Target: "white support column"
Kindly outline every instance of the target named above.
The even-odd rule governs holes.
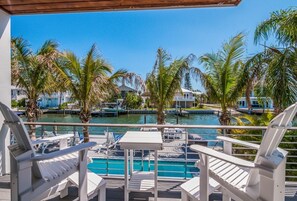
[[[0,56],[1,60],[0,65],[0,101],[10,107],[11,103],[11,47],[10,49],[11,37],[10,15],[0,9]],[[9,173],[10,169],[9,153],[7,147],[10,143],[10,139],[9,130],[5,130],[6,134],[1,133],[0,140],[1,138],[0,145],[0,150],[2,170],[1,174],[5,174]],[[0,116],[0,127],[1,127],[4,119],[1,113]]]

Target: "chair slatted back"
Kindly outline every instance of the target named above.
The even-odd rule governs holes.
[[[283,138],[287,130],[291,125],[292,121],[296,114],[297,110],[297,102],[286,109],[280,114],[275,117],[270,123],[264,135],[259,149],[256,157],[255,162],[257,162],[257,161],[260,156],[263,157],[271,156],[272,153],[276,150]]]
[[[291,125],[291,123],[296,114],[297,110],[297,101],[296,103],[287,108],[287,109],[275,117],[270,123],[264,135],[258,151],[254,161],[257,164],[261,165],[263,162],[263,158],[268,158],[272,155],[274,151],[276,151],[279,145],[287,130]],[[259,175],[257,170],[255,169],[251,169],[249,174],[249,178],[247,182],[247,186],[251,186],[254,185],[259,182]],[[281,159],[285,161],[285,158]]]
[[[10,110],[7,106],[0,102],[0,109],[5,119],[5,123],[9,126],[16,139],[16,141],[19,147],[25,151],[29,151],[32,150],[35,155],[35,151],[31,142],[29,135],[25,126],[23,122],[14,112]],[[34,162],[33,165],[33,174],[37,177],[42,178],[42,174],[39,167],[38,163]]]
[[[18,144],[22,149],[27,150],[33,150],[33,148],[26,129],[21,119],[5,105],[4,104],[0,102],[0,109],[5,119],[5,124],[6,122],[9,126],[16,139]]]

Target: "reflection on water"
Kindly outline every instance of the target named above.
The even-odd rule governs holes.
[[[146,114],[148,115],[140,114],[129,114],[127,115],[121,115],[118,117],[94,117],[91,119],[91,123],[95,123],[106,124],[104,123],[113,124],[144,124],[145,118],[146,115],[146,122],[150,124],[156,124],[156,119],[157,121],[156,115],[152,114]],[[166,115],[166,122],[173,124],[177,123],[187,125],[219,125],[219,121],[217,115],[205,114],[192,114],[187,117],[177,117],[173,115]],[[38,122],[48,122],[71,123],[81,123],[77,115],[73,115],[51,114],[44,114],[39,118]],[[140,129],[126,128],[117,128],[95,127],[91,127],[90,130],[90,134],[95,135],[102,135],[107,128],[110,132],[120,133],[124,133],[128,130],[138,130]],[[217,131],[216,129],[189,129],[187,132],[201,135],[205,139],[213,139],[216,137]],[[58,127],[58,133],[64,133],[69,131],[73,131],[73,127]],[[81,132],[83,128],[79,127],[76,127],[75,130]],[[53,130],[53,127],[45,127],[44,130]],[[38,128],[37,134],[40,134],[41,128]]]

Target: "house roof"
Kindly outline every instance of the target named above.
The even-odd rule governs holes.
[[[193,93],[193,92],[184,88],[181,88],[183,94],[184,93]]]
[[[194,92],[193,93],[193,94],[198,95],[204,94],[200,91],[196,91]]]
[[[119,88],[120,91],[129,92],[136,92],[138,91],[134,89],[126,86],[125,85],[121,85]]]
[[[139,0],[137,1],[129,0],[67,0],[0,0],[0,8],[12,15],[21,14],[53,13],[78,12],[93,11],[122,10],[152,9],[169,8],[199,7],[206,7],[215,6],[219,7],[228,6],[235,6],[239,4],[241,0]]]

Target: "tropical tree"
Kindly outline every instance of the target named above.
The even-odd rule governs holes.
[[[49,40],[45,42],[39,50],[35,53],[32,52],[28,44],[24,39],[20,38],[12,38],[12,83],[19,87],[23,88],[27,96],[27,106],[26,113],[28,122],[32,122],[36,120],[38,112],[38,108],[37,101],[39,97],[42,93],[46,93],[50,94],[53,88],[52,85],[54,84],[53,80],[53,76],[51,72],[52,67],[59,55],[57,48],[58,44],[53,41]],[[31,138],[36,138],[35,133],[35,126],[31,125],[29,133]]]
[[[271,14],[270,18],[261,23],[256,29],[254,39],[257,44],[262,40],[267,40],[273,34],[281,47],[265,47],[264,51],[254,56],[251,60],[253,64],[259,64],[263,67],[262,74],[258,87],[258,91],[260,95],[267,94],[273,99],[275,110],[278,113],[297,100],[297,29],[297,9],[284,10],[276,11]]]
[[[243,55],[244,51],[244,35],[241,33],[230,39],[230,41],[223,44],[222,50],[220,50],[216,53],[209,53],[204,55],[199,58],[200,62],[204,65],[205,71],[204,73],[198,68],[191,69],[197,74],[198,74],[202,82],[202,85],[205,87],[207,95],[211,101],[220,103],[222,111],[222,113],[219,119],[221,124],[226,125],[230,124],[230,117],[227,110],[228,106],[232,106],[233,104],[237,102],[238,97],[242,94],[244,86],[245,86],[247,77],[244,74],[244,66],[242,60]]]
[[[271,13],[270,18],[266,20],[259,25],[257,27],[255,31],[254,37],[255,43],[259,43],[262,39],[266,40],[268,39],[270,35],[274,35],[278,41],[281,45],[289,46],[293,46],[297,47],[297,10],[292,8],[293,9],[275,11]]]
[[[261,66],[261,68],[258,68],[259,72],[259,77],[258,81],[255,85],[257,96],[266,97],[271,97],[273,101],[276,113],[280,113],[282,111],[297,100],[297,76],[296,72],[297,62],[297,53],[296,48],[292,47],[285,48],[280,50],[272,47],[268,47],[265,51],[257,54],[249,60],[252,66]]]
[[[84,59],[80,60],[74,53],[70,52],[66,52],[63,54],[63,58],[56,63],[57,71],[59,76],[63,77],[65,85],[69,87],[67,88],[72,91],[73,98],[79,101],[80,109],[79,117],[82,123],[89,124],[91,117],[91,110],[94,105],[108,97],[111,92],[117,91],[117,87],[116,82],[121,78],[127,74],[126,70],[119,70],[112,74],[113,69],[97,52],[95,45],[93,45],[89,51]],[[87,142],[89,141],[89,131],[87,125],[83,127],[84,141]]]
[[[133,93],[129,92],[128,94],[127,92],[127,95],[125,99],[125,106],[130,109],[137,109],[141,107],[142,101],[142,100],[141,96],[135,93]]]
[[[148,91],[150,95],[150,99],[157,109],[157,124],[165,124],[165,116],[164,111],[166,106],[172,103],[174,96],[176,92],[181,92],[181,87],[182,81],[185,71],[189,69],[189,65],[191,60],[192,60],[192,56],[185,58],[176,59],[170,63],[171,59],[170,55],[166,51],[162,49],[157,49],[157,58],[154,65],[152,72],[147,76],[146,82],[146,86]]]
[[[191,78],[190,77],[190,72],[186,72],[188,73],[185,73],[184,84],[184,88],[188,90],[192,90]]]
[[[249,111],[250,110],[252,109],[251,98],[250,100],[251,93],[254,89],[255,91],[255,85],[258,83],[264,68],[265,68],[265,64],[262,63],[262,59],[261,55],[255,55],[247,60],[244,65],[244,75],[246,79],[245,89],[244,90],[247,103],[247,107]],[[262,95],[264,94],[263,92]]]

